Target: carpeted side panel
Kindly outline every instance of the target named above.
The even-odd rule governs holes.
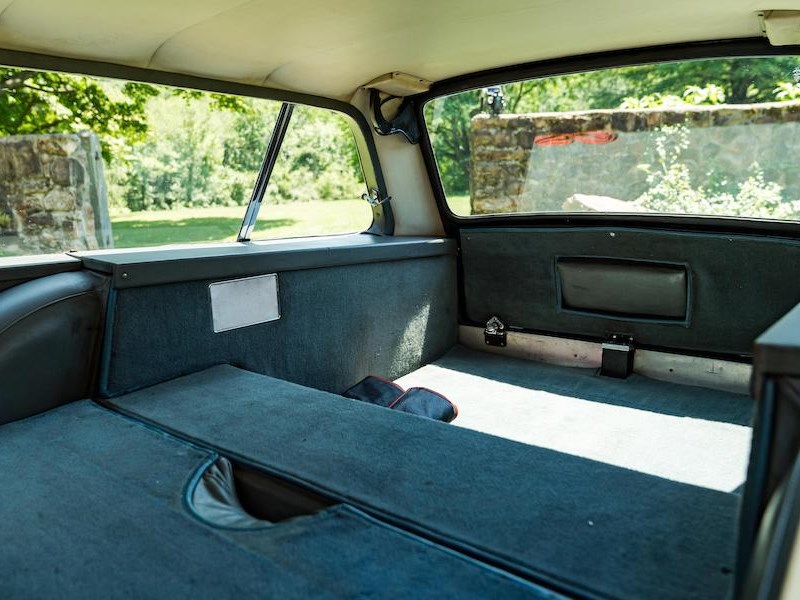
[[[189,514],[183,504],[184,487],[197,468],[210,459],[211,453],[192,447],[84,400],[32,418],[3,426],[0,430],[0,470],[4,475],[0,506],[0,562],[3,566],[0,595],[5,598],[218,598],[375,597],[415,593],[455,598],[474,597],[554,598],[548,593],[472,560],[377,522],[352,508],[340,505],[308,517],[302,517],[254,531],[233,531],[208,527]]]
[[[671,481],[537,447],[525,445],[347,399],[226,366],[220,366],[113,400],[120,409],[310,486],[441,541],[502,562],[519,571],[596,596],[622,598],[725,598],[729,587],[736,522],[737,496]]]
[[[208,287],[210,280],[118,290],[107,359],[101,383],[106,398],[222,363],[228,363],[257,372],[339,393],[371,373],[395,378],[441,356],[455,344],[457,333],[455,265],[452,255],[428,258],[278,273],[281,320],[216,334],[213,332]]]

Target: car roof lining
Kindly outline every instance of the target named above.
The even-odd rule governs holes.
[[[358,87],[388,72],[401,71],[433,82],[502,66],[619,49],[718,39],[746,38],[762,35],[757,12],[749,0],[709,0],[703,3],[681,0],[671,2],[612,0],[511,0],[465,4],[456,0],[398,3],[345,0],[336,3],[301,0],[289,3],[272,0],[196,0],[188,4],[140,0],[135,3],[111,3],[100,0],[0,0],[0,48],[123,65],[348,100]]]

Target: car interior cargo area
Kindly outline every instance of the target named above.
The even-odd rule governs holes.
[[[562,423],[553,423],[552,410],[539,409],[537,418],[530,417],[537,403],[516,414],[516,422],[541,431],[540,439],[522,444],[377,407],[228,366],[220,366],[106,401],[115,409],[186,440],[311,487],[400,526],[489,561],[513,565],[515,570],[546,581],[567,582],[613,595],[614,590],[650,598],[724,597],[730,584],[740,486],[743,480],[749,428],[735,423],[749,420],[748,398],[711,393],[704,407],[703,390],[665,384],[663,392],[656,381],[629,381],[631,395],[645,398],[646,412],[668,411],[683,419],[681,408],[695,401],[697,407],[684,409],[720,447],[689,447],[700,434],[689,426],[685,436],[667,431],[648,453],[644,441],[669,425],[616,416],[606,418],[612,428],[635,430],[634,439],[624,442],[609,431],[609,442],[592,455],[558,443],[558,436],[579,437],[580,430],[568,426],[578,418],[567,413]],[[494,366],[498,386],[506,385],[514,370],[527,367],[456,348],[437,364],[488,374]],[[581,392],[557,370],[537,379],[551,390],[570,385],[573,395]],[[438,382],[455,401],[468,400],[445,374]],[[577,567],[592,556],[593,568],[576,580]],[[486,510],[510,497],[519,498],[500,512]],[[675,405],[668,408],[662,400],[677,391]],[[725,456],[724,441],[739,456]],[[692,472],[695,463],[708,461],[703,470]],[[558,399],[565,405],[577,400],[564,395]],[[532,375],[548,370],[531,364]],[[613,455],[614,445],[630,447]],[[597,420],[588,408],[585,419]],[[633,401],[620,393],[618,402]],[[682,454],[664,459],[673,450]]]
[[[200,2],[0,1],[0,599],[129,600],[275,599],[800,600],[800,109],[800,10],[769,10],[744,0],[597,2],[278,2],[274,0],[204,0]]]
[[[95,561],[133,564],[124,577],[166,578],[165,588],[185,591],[186,578],[150,567],[160,557],[143,553],[157,531],[169,531],[173,548],[192,548],[175,566],[184,576],[220,563],[244,592],[314,589],[308,570],[275,570],[287,548],[316,574],[355,569],[358,580],[341,580],[335,595],[351,596],[355,586],[388,577],[401,586],[436,575],[436,564],[449,564],[440,583],[456,596],[476,577],[486,594],[545,596],[552,592],[597,598],[726,598],[734,587],[741,512],[756,408],[746,389],[751,366],[742,362],[648,351],[629,343],[632,372],[625,377],[605,376],[601,364],[607,344],[502,329],[506,346],[488,345],[482,328],[458,325],[453,247],[427,239],[373,242],[374,261],[358,262],[365,239],[356,237],[306,253],[289,244],[196,265],[189,277],[182,267],[189,258],[156,250],[142,254],[91,255],[92,272],[53,274],[17,285],[0,295],[21,317],[10,319],[1,335],[22,331],[33,341],[48,330],[53,306],[68,306],[77,323],[90,323],[80,343],[95,348],[98,389],[88,400],[32,405],[16,387],[16,402],[6,405],[0,453],[10,479],[0,510],[10,515],[22,512],[13,529],[17,540],[29,539],[27,558],[53,547],[73,561],[89,546]],[[266,295],[280,311],[277,318],[215,332],[213,303],[240,302],[208,294],[223,282],[252,281],[257,274],[272,274]],[[444,420],[389,409],[393,403],[356,400],[370,385],[397,399],[417,389],[453,408]],[[407,284],[381,304],[394,318],[362,323],[361,293],[381,275]],[[31,583],[22,566],[26,554],[5,557],[19,572],[6,587]],[[126,543],[111,549],[107,531],[124,536]],[[38,582],[44,592],[58,585],[56,575]],[[393,558],[363,566],[363,557],[377,554]],[[87,314],[105,314],[102,333]],[[72,305],[88,294],[91,302]]]

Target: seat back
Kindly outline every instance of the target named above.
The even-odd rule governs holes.
[[[0,424],[30,416],[69,402],[90,396],[95,376],[105,307],[106,285],[103,278],[87,272],[70,272],[52,275],[29,281],[0,292],[0,396]]]

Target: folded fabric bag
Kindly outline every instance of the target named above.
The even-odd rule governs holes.
[[[392,404],[404,394],[405,390],[400,386],[389,380],[375,376],[368,376],[347,390],[342,395],[349,398],[374,404],[388,408]]]
[[[419,387],[409,389],[392,403],[388,408],[421,416],[445,422],[450,422],[455,419],[458,413],[456,405],[442,395],[430,389]]]
[[[416,387],[405,390],[395,383],[383,378],[375,376],[369,376],[341,394],[345,397],[378,405],[390,409],[417,415],[445,422],[451,422],[458,414],[457,407],[444,396],[432,390],[426,388]]]

